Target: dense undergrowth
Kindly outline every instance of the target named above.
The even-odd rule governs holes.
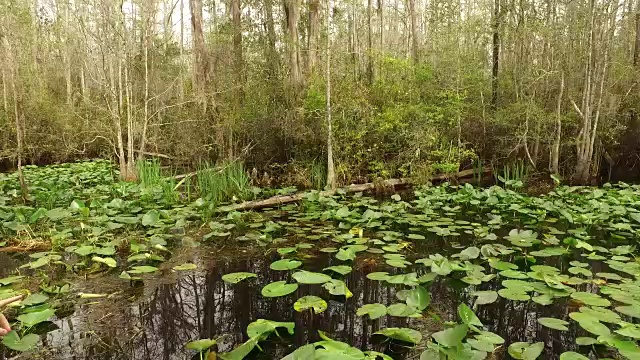
[[[519,183],[510,181],[511,188],[460,186],[419,187],[410,200],[395,194],[388,201],[338,192],[334,197],[321,197],[317,191],[309,192],[302,203],[263,213],[215,212],[220,203],[258,196],[234,164],[215,170],[201,170],[196,181],[162,177],[156,164],[141,165],[141,184],[119,182],[110,163],[99,161],[24,169],[30,196],[24,203],[15,174],[0,176],[0,250],[28,251],[28,259],[14,275],[0,280],[0,300],[23,292],[29,296],[11,309],[16,331],[3,339],[3,345],[16,351],[32,351],[40,339],[33,331],[41,324],[61,316],[60,299],[101,298],[107,294],[79,294],[70,278],[71,274],[86,275],[116,273],[124,280],[122,286],[143,284],[148,277],[160,276],[160,267],[177,247],[242,241],[276,249],[281,259],[271,264],[271,270],[287,272],[287,280],[264,284],[260,293],[266,298],[299,295],[291,300],[296,311],[322,312],[332,304],[321,297],[301,294],[299,284],[321,285],[330,296],[353,301],[346,278],[363,254],[379,257],[381,268],[367,274],[367,278],[397,289],[395,304],[368,303],[358,309],[358,316],[368,316],[372,321],[383,316],[404,317],[415,320],[435,316],[430,304],[431,285],[444,279],[457,279],[468,285],[469,302],[457,304],[459,318],[440,324],[441,330],[426,334],[411,321],[406,327],[381,329],[376,334],[413,347],[421,359],[484,359],[504,348],[514,359],[546,358],[544,342],[508,344],[473,313],[500,298],[515,302],[531,302],[544,306],[571,301],[572,309],[555,317],[538,318],[539,325],[558,332],[576,327],[582,333],[560,358],[564,360],[584,359],[588,356],[622,357],[632,359],[640,358],[640,327],[633,322],[640,317],[640,266],[635,257],[635,247],[640,231],[640,186],[621,184],[599,188],[559,186],[544,196],[532,197],[518,191]],[[331,334],[320,334],[322,340],[299,348],[286,359],[391,359],[391,355],[357,349],[346,343],[331,339]],[[216,354],[223,359],[244,359],[280,327],[293,334],[296,323],[257,319],[247,327],[247,341],[230,352]],[[306,269],[305,260],[319,252],[328,253],[337,262],[320,273]],[[215,351],[216,339],[202,339],[186,346],[204,355]],[[231,287],[241,281],[256,281],[257,273],[230,273],[222,277]],[[198,265],[187,263],[173,267],[174,271],[193,271]],[[441,248],[425,253],[423,243],[439,244]]]

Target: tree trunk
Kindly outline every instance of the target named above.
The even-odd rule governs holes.
[[[208,58],[206,53],[203,29],[203,19],[202,0],[189,0],[191,14],[192,36],[193,67],[192,82],[199,102],[203,107],[203,109],[206,113],[207,104],[207,100],[205,91],[208,77]]]
[[[148,4],[145,5],[151,8],[149,9],[145,9],[143,16],[144,29],[143,38],[143,50],[144,72],[144,115],[142,131],[138,155],[140,160],[144,159],[145,149],[147,138],[147,133],[148,125],[150,120],[149,115],[149,104],[150,100],[149,89],[149,52],[150,40],[153,36],[153,16],[155,13],[155,7]]]
[[[299,38],[298,31],[299,12],[301,0],[285,0],[285,10],[287,26],[289,62],[290,78],[290,84],[293,89],[299,89],[302,82],[300,72]]]
[[[638,7],[637,12],[635,15],[635,23],[636,27],[635,32],[635,44],[633,56],[633,63],[636,67],[640,66],[640,2],[638,2]]]
[[[4,61],[2,64],[2,68],[0,70],[2,76],[3,90],[3,108],[4,112],[8,114],[9,110],[8,103],[8,88],[7,84],[8,78],[6,74],[5,69],[7,65]]]
[[[280,67],[280,59],[276,47],[277,38],[276,35],[274,18],[273,11],[273,5],[272,0],[264,0],[265,18],[267,35],[268,47],[267,60],[266,58],[268,68],[270,73],[269,76],[272,79],[277,79],[278,71]]]
[[[235,99],[238,111],[242,105],[244,94],[244,86],[245,78],[244,69],[243,46],[241,16],[241,7],[240,0],[231,0],[231,8],[233,28],[233,38],[232,38],[234,53],[234,65],[236,80],[236,85],[237,89],[236,94],[236,99]]]
[[[368,0],[367,3],[367,78],[370,85],[374,83],[375,79],[375,72],[373,40],[372,10],[372,0]]]
[[[493,35],[492,58],[492,79],[491,83],[492,87],[492,95],[491,106],[493,111],[497,110],[498,96],[499,90],[498,86],[499,64],[500,42],[499,32],[500,22],[500,0],[494,0],[493,19]]]
[[[308,52],[307,59],[307,67],[308,75],[312,75],[314,73],[316,65],[318,61],[318,53],[319,33],[320,25],[319,12],[320,0],[309,0],[308,4],[309,24]]]
[[[327,0],[326,19],[327,40],[326,49],[326,110],[327,132],[327,187],[331,189],[336,189],[337,185],[335,171],[333,156],[332,137],[331,99],[331,0]]]
[[[359,77],[359,58],[358,54],[357,19],[356,4],[356,0],[352,0],[350,3],[351,8],[350,27],[350,45],[351,57],[353,69],[354,81],[358,81]]]
[[[411,29],[411,55],[414,65],[417,65],[419,62],[419,41],[417,27],[417,16],[415,8],[415,0],[408,0],[409,15],[410,19]]]
[[[63,20],[62,20],[64,32],[61,38],[64,38],[63,60],[65,71],[66,97],[66,104],[71,107],[73,103],[72,97],[73,93],[71,71],[71,53],[72,45],[70,40],[71,36],[71,33],[69,25],[69,9],[70,5],[68,0],[62,0],[62,9],[60,9],[62,13]]]
[[[178,97],[182,101],[184,97],[184,70],[183,72],[184,65],[184,0],[179,0],[180,8],[179,7],[180,18],[179,49],[179,63],[180,67],[179,74],[180,80],[179,78]]]
[[[562,126],[561,111],[562,105],[562,101],[564,90],[565,82],[564,73],[562,70],[561,77],[560,90],[558,96],[556,110],[556,122],[555,137],[552,149],[550,166],[550,170],[552,174],[559,174],[559,157],[561,140]]]
[[[21,191],[22,200],[26,202],[28,198],[28,189],[24,177],[22,167],[23,145],[23,139],[24,127],[22,123],[23,118],[20,114],[19,106],[20,100],[16,84],[18,76],[17,64],[13,55],[12,49],[5,32],[5,29],[0,29],[0,37],[2,37],[3,45],[5,53],[5,57],[10,75],[10,80],[13,102],[13,108],[15,124],[17,149],[16,148],[17,170]]]

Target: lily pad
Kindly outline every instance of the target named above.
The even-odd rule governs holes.
[[[261,292],[263,296],[268,297],[278,297],[287,295],[292,293],[298,289],[298,284],[296,283],[289,284],[285,281],[277,281],[269,284],[262,288]]]
[[[298,299],[294,304],[294,309],[299,312],[301,312],[305,310],[312,309],[316,314],[321,313],[327,309],[328,305],[326,301],[320,297],[309,295]]]
[[[237,273],[232,273],[226,274],[222,276],[222,280],[228,283],[235,284],[236,284],[244,280],[251,278],[257,278],[257,275],[253,273],[245,272],[235,272]]]

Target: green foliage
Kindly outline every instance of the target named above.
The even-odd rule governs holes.
[[[250,180],[243,166],[240,162],[234,161],[223,163],[217,166],[212,166],[208,163],[204,163],[199,166],[196,174],[198,189],[200,196],[208,201],[214,206],[221,203],[235,199],[242,199],[250,195]]]

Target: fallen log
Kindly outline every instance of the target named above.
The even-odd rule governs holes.
[[[298,202],[305,198],[308,192],[303,192],[290,195],[280,195],[261,200],[248,201],[237,204],[220,207],[217,211],[222,212],[252,210],[282,205],[290,203]],[[412,183],[411,179],[406,179],[400,178],[362,184],[352,184],[341,189],[346,192],[359,192],[376,189],[376,187],[391,188]],[[432,181],[440,181],[452,179],[458,179],[472,176],[477,173],[472,169],[452,174],[440,174],[432,176],[427,180]],[[338,190],[327,190],[320,192],[320,196],[333,196]],[[491,173],[491,169],[484,169],[483,174]]]

